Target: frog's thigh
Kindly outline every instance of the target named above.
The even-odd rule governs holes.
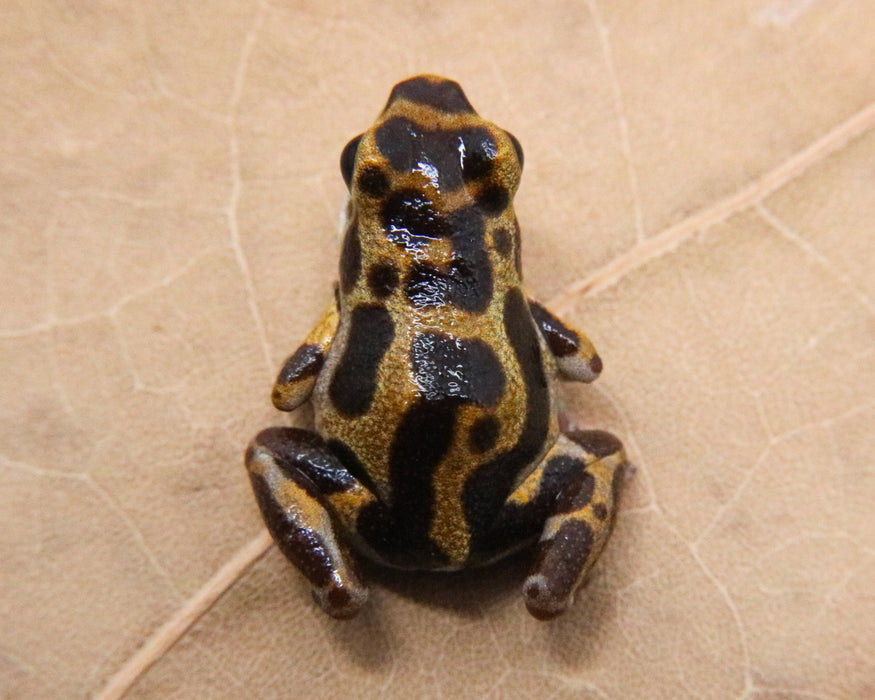
[[[329,615],[340,618],[353,616],[367,599],[368,591],[358,578],[349,552],[336,535],[335,526],[349,526],[363,507],[375,501],[375,497],[354,478],[315,433],[293,428],[270,428],[259,433],[247,449],[246,464],[257,501],[269,530],[283,553],[309,580],[316,600]]]
[[[562,481],[545,522],[537,549],[536,561],[523,586],[523,595],[529,612],[538,619],[551,619],[568,608],[576,589],[583,581],[600,554],[612,530],[623,475],[627,461],[620,441],[609,433],[601,431],[576,431],[560,437],[545,459],[540,474],[560,473]]]

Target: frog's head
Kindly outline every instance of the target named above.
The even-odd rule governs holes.
[[[391,201],[419,202],[418,206],[445,212],[473,206],[487,216],[500,214],[508,207],[519,184],[523,161],[522,149],[513,135],[480,117],[474,110],[458,83],[435,76],[423,75],[406,80],[395,86],[383,111],[373,127],[348,143],[341,156],[341,170],[355,206],[368,208],[372,205],[392,207]]]
[[[523,152],[513,135],[479,117],[457,83],[433,76],[419,76],[397,84],[373,127],[348,143],[341,157],[341,170],[350,192],[341,260],[340,289],[344,295],[367,283],[368,294],[385,297],[404,279],[404,297],[414,308],[452,306],[478,313],[486,310],[498,279],[507,287],[520,284],[519,230],[511,204],[522,172]]]

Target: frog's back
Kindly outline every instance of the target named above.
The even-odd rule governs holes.
[[[335,453],[385,503],[410,543],[424,542],[440,551],[433,555],[424,550],[415,565],[460,566],[470,554],[471,532],[488,524],[508,494],[535,465],[555,438],[557,427],[547,376],[553,370],[521,289],[519,230],[511,203],[519,178],[523,155],[513,136],[477,116],[456,83],[421,76],[398,85],[374,127],[349,143],[340,161],[351,195],[341,260],[338,299],[341,319],[313,395],[317,427]]]

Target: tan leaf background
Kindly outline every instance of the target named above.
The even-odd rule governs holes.
[[[0,457],[0,691],[8,698],[115,697],[129,685],[129,697],[361,697],[728,698],[862,698],[875,696],[875,470],[875,234],[875,35],[870,4],[861,0],[605,0],[491,3],[477,0],[357,2],[192,2],[8,0],[0,4],[0,215],[2,258]],[[569,405],[582,423],[614,429],[626,442],[636,466],[611,545],[573,611],[550,625],[529,618],[518,596],[526,559],[455,577],[403,576],[377,571],[369,609],[351,623],[330,621],[314,608],[303,581],[266,542],[240,459],[256,430],[285,420],[268,404],[271,379],[330,298],[338,251],[336,221],[344,191],[336,161],[345,141],[371,124],[394,82],[423,71],[459,79],[477,109],[521,138],[528,160],[518,201],[528,290],[586,328],[607,362],[595,387],[568,386]]]

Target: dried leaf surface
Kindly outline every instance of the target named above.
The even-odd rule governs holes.
[[[358,696],[846,698],[875,695],[875,469],[875,275],[875,37],[866,3],[806,0],[509,3],[465,2],[234,3],[161,10],[158,3],[37,1],[0,7],[0,153],[0,219],[4,285],[0,291],[0,514],[0,694],[9,698],[76,697],[97,693],[163,625],[204,597],[203,586],[262,530],[241,462],[242,447],[259,428],[282,421],[269,406],[268,389],[278,365],[309,329],[332,290],[337,255],[336,216],[344,192],[335,161],[344,142],[370,124],[394,82],[421,71],[459,79],[478,111],[514,132],[526,148],[526,171],[518,200],[529,290],[587,329],[606,361],[606,373],[594,388],[568,387],[569,405],[583,423],[610,428],[625,439],[636,466],[612,542],[574,610],[549,626],[528,618],[517,595],[525,560],[458,577],[398,576],[376,571],[370,607],[355,621],[337,624],[315,611],[305,585],[275,549],[232,582],[227,594],[136,679],[129,697],[347,697],[352,687]]]

